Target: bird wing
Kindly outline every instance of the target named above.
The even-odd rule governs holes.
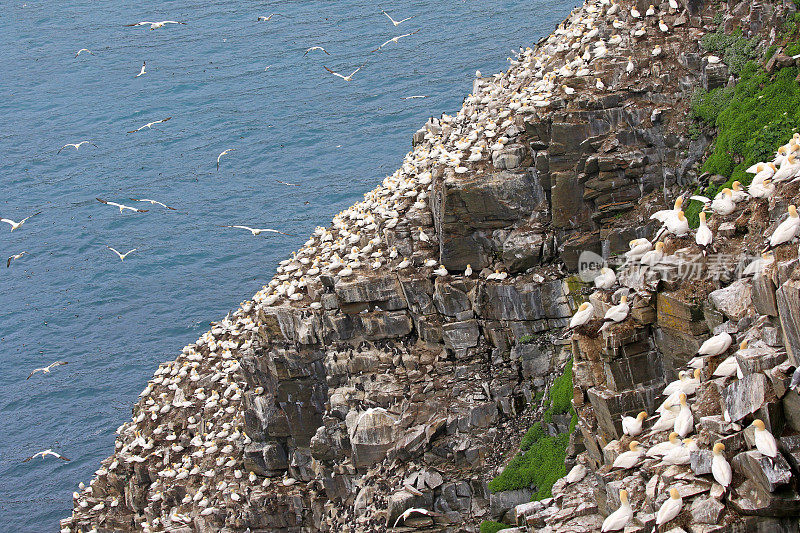
[[[349,78],[350,78],[363,68],[366,64],[366,63],[359,67],[348,76],[346,77]]]
[[[0,218],[0,222],[4,222],[9,224],[13,226],[13,225],[17,224],[13,220],[9,219],[2,218],[1,220]]]
[[[137,250],[137,248],[133,248],[135,249],[132,249],[128,251],[123,255],[126,256],[133,252]]]
[[[252,232],[255,229],[253,228],[241,225],[234,225],[232,226],[224,226],[227,227],[236,228],[240,229],[244,229]]]
[[[108,205],[118,205],[116,204],[110,204],[109,202],[102,199],[96,197],[96,201],[97,200],[102,203]]]
[[[41,213],[41,211],[38,212],[33,214],[23,219],[20,223],[21,224],[23,223],[34,216],[35,216]]]
[[[11,268],[10,267],[11,262],[14,257],[12,256],[7,259],[7,268]]]
[[[132,27],[144,25],[150,25],[154,24],[154,22],[144,21],[141,22],[133,24],[127,24],[124,26],[128,27]]]
[[[398,39],[416,34],[416,33],[420,33],[418,32],[422,30],[420,29],[416,30],[416,31],[398,36],[398,37],[395,38]]]
[[[122,259],[123,257],[121,253],[114,248],[110,247],[111,246],[106,246],[108,249],[112,251]]]
[[[690,199],[691,200],[699,201],[703,203],[710,203],[711,201],[710,199],[704,196],[694,195],[696,196],[691,196]]]
[[[67,144],[66,144],[59,149],[57,153],[59,153],[65,148],[69,146],[75,146],[69,143]]]
[[[56,457],[65,461],[69,461],[71,460],[62,455],[56,452],[50,451],[43,453],[43,458],[45,454],[46,455],[52,455]]]
[[[292,183],[290,183],[278,180],[275,180],[277,183],[289,186],[294,186],[299,187],[300,185]]]
[[[259,229],[259,231],[266,232],[270,232],[277,233],[285,235],[290,235],[281,231],[268,228],[262,228],[264,229]]]
[[[382,11],[383,14],[387,16],[392,23],[396,26],[399,23],[394,20],[389,14],[384,11]]]
[[[401,20],[402,21],[397,22],[397,24],[399,24],[403,22],[407,21],[415,17],[417,15],[412,15],[414,16],[411,16]]]
[[[323,66],[328,72],[332,74],[343,78],[344,80],[344,76],[330,69],[326,66],[323,65]]]
[[[26,379],[27,380],[31,378],[36,372],[43,371],[43,369],[41,368],[37,368],[33,370]]]
[[[185,22],[173,21],[162,21],[162,24],[166,24],[170,23],[175,24],[181,24],[186,25],[186,23]]]

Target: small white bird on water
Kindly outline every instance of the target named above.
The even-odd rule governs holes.
[[[8,223],[11,227],[11,231],[18,229],[29,219],[41,213],[41,211],[38,212],[25,218],[18,222],[16,222],[10,219],[4,218],[0,218],[0,222]]]
[[[39,372],[46,373],[50,373],[51,369],[60,366],[68,364],[68,362],[64,361],[56,361],[45,367],[39,368],[34,369],[29,375],[26,380],[30,379],[35,373]]]
[[[16,260],[21,258],[24,255],[29,253],[26,251],[24,251],[17,254],[10,256],[7,260],[7,268],[9,268],[12,261],[12,260]]]
[[[290,235],[287,233],[285,233],[278,230],[267,228],[252,228],[247,226],[241,225],[226,225],[221,227],[243,229],[251,232],[253,236],[257,236],[265,232],[278,233],[284,235]]]
[[[125,261],[123,260],[131,253],[137,250],[137,248],[132,249],[125,253],[121,253],[117,250],[109,246],[105,246],[117,255],[121,261]]]
[[[78,143],[68,143],[64,145],[59,149],[57,153],[60,153],[63,149],[68,147],[72,147],[76,149],[76,151],[84,144],[90,144],[96,147],[97,147],[97,145],[89,141],[82,141]]]
[[[262,22],[267,22],[271,20],[277,13],[273,13],[268,16],[259,16],[257,19],[257,21]]]
[[[323,65],[325,69],[325,70],[334,75],[341,78],[345,81],[351,81],[353,76],[359,71],[367,64],[365,63],[359,67],[354,71],[353,72],[346,76],[343,75],[332,70],[326,66]]]
[[[59,459],[66,461],[71,461],[69,459],[51,449],[48,449],[38,452],[31,456],[23,460],[22,462],[27,462],[37,457],[40,457],[44,458],[49,455],[53,456]]]
[[[628,492],[623,489],[619,491],[620,502],[620,507],[612,513],[603,521],[601,529],[602,533],[622,530],[630,523],[633,517],[633,511],[629,502]]]
[[[146,66],[146,61],[143,61],[140,72],[134,77],[139,77],[145,74],[146,72],[145,68]]]
[[[236,150],[235,148],[231,148],[225,150],[218,155],[217,160],[217,170],[219,170],[220,164],[220,159],[225,155],[231,152]]]
[[[167,21],[152,22],[148,21],[144,21],[133,24],[128,24],[124,26],[129,27],[134,27],[146,25],[150,26],[149,30],[154,30],[163,27],[168,24],[175,24],[186,25],[186,23],[177,21],[165,20]]]
[[[100,202],[107,205],[119,208],[120,213],[123,213],[124,210],[129,210],[140,213],[148,212],[148,210],[143,210],[131,207],[121,204],[114,202],[107,201],[99,198],[95,198]]]
[[[416,15],[411,16],[403,19],[399,21],[395,21],[387,12],[383,11],[381,12],[385,15],[386,15],[395,27],[406,21],[407,21],[415,17]]]
[[[84,48],[81,49],[76,52],[75,56],[76,58],[84,52],[86,52],[90,54],[90,55],[94,55],[94,54],[91,50]]]

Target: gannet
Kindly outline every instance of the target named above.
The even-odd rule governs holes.
[[[599,274],[594,278],[594,284],[597,289],[606,290],[612,288],[616,282],[616,276],[615,272],[611,269],[607,267],[602,267]]]
[[[134,77],[139,77],[145,74],[146,72],[145,67],[146,69],[146,61],[143,61],[142,68],[141,66],[140,72]]]
[[[706,340],[701,346],[698,351],[698,354],[702,356],[714,356],[719,355],[728,350],[733,340],[730,334],[726,332],[722,332]]]
[[[277,13],[272,13],[268,16],[259,16],[257,19],[258,22],[267,22],[271,20]]]
[[[694,427],[694,420],[692,412],[687,403],[687,397],[685,393],[681,393],[679,396],[680,406],[680,411],[674,421],[674,431],[682,437],[685,437],[693,431]]]
[[[670,450],[663,456],[661,461],[665,464],[674,465],[686,465],[690,463],[691,451],[698,451],[698,447],[694,440],[690,438],[683,439],[683,445],[674,448]]]
[[[395,27],[406,21],[407,21],[415,17],[417,15],[413,15],[409,17],[403,19],[399,21],[395,21],[387,12],[383,11],[381,12],[385,15],[386,15]]]
[[[638,414],[636,418],[628,416],[623,417],[622,420],[623,433],[627,435],[634,436],[638,436],[642,431],[642,427],[643,421],[647,418],[647,414],[644,410]]]
[[[577,464],[569,471],[565,477],[566,482],[569,484],[575,483],[583,479],[589,470],[583,464]]]
[[[323,51],[326,55],[331,55],[326,49],[320,46],[313,46],[309,48],[308,48],[303,55],[304,57],[310,52],[315,50],[319,50]]]
[[[111,247],[106,245],[106,247],[117,255],[120,259],[122,261],[131,253],[137,250],[137,248],[131,249],[125,253],[124,254]]]
[[[778,226],[770,237],[769,242],[769,247],[773,248],[790,241],[797,235],[800,230],[800,218],[798,215],[797,208],[793,205],[789,205],[788,210],[789,217]]]
[[[127,132],[129,134],[138,132],[146,128],[151,129],[153,125],[166,122],[172,119],[171,115],[170,117],[152,122],[146,124],[134,130],[131,130]]]
[[[713,477],[719,484],[726,488],[730,485],[732,478],[732,472],[731,467],[722,452],[725,448],[724,443],[719,442],[714,445],[712,451],[713,455],[711,469]]]
[[[623,489],[619,491],[620,502],[620,507],[606,518],[603,522],[601,529],[602,533],[622,530],[630,523],[633,517],[633,512],[628,499],[628,492]]]
[[[26,379],[27,380],[31,378],[36,372],[50,373],[51,369],[55,367],[65,365],[69,363],[66,361],[56,361],[45,367],[39,368],[34,369],[29,375]]]
[[[223,151],[218,155],[217,160],[217,172],[219,169],[220,165],[220,161],[223,156],[231,152],[237,150],[234,148],[230,148]]]
[[[90,55],[94,55],[93,52],[88,49],[84,48],[78,50],[75,56],[77,58],[82,52],[86,52],[90,54]]]
[[[654,213],[650,216],[651,220],[655,219],[662,223],[666,223],[667,219],[677,219],[679,213],[681,212],[684,199],[681,195],[675,200],[673,209],[660,210]]]
[[[594,308],[591,303],[586,302],[581,304],[576,312],[571,319],[569,325],[569,329],[573,329],[580,326],[585,324],[591,320],[594,314]]]
[[[763,421],[759,419],[755,419],[751,425],[755,428],[755,445],[757,450],[763,455],[773,458],[777,456],[778,451],[776,441],[773,435],[766,429]]]
[[[267,228],[252,228],[247,226],[241,225],[225,225],[220,227],[243,229],[249,231],[250,231],[253,236],[257,236],[265,232],[276,233],[289,236],[289,234],[278,230]]]
[[[62,460],[67,461],[71,461],[69,459],[51,449],[47,449],[36,453],[29,457],[23,460],[22,462],[27,462],[37,457],[41,457],[44,459],[48,454]]]
[[[713,239],[713,234],[706,222],[706,212],[699,212],[699,226],[696,232],[695,239],[696,244],[702,248],[705,254],[705,249],[710,245]]]
[[[401,520],[405,521],[407,519],[414,513],[421,514],[427,516],[436,516],[433,512],[423,508],[409,508],[402,513],[396,520],[392,528],[396,528],[398,524]]]
[[[122,204],[117,203],[108,201],[98,198],[95,199],[103,204],[119,208],[120,213],[123,213],[124,210],[129,210],[140,213],[148,212],[148,210],[143,210],[126,206]]]
[[[655,457],[657,458],[662,457],[671,450],[681,446],[682,444],[677,433],[673,431],[670,434],[667,441],[661,442],[651,447],[646,454],[649,457]]]
[[[620,299],[620,304],[610,307],[604,315],[604,326],[600,329],[607,329],[610,325],[624,321],[628,316],[630,308],[627,299],[627,295],[623,294]]]
[[[352,80],[352,77],[366,65],[366,63],[359,67],[349,75],[345,76],[332,70],[326,66],[322,65],[325,69],[325,70],[334,75],[343,79],[343,80],[348,82]]]
[[[644,253],[640,259],[640,263],[643,265],[652,267],[661,262],[664,256],[664,243],[660,241],[655,244],[655,249]]]
[[[629,450],[620,454],[613,462],[612,468],[630,469],[637,464],[643,455],[643,451],[639,446],[638,441],[633,440],[629,446]]]
[[[176,208],[171,207],[161,202],[155,200],[142,198],[141,199],[133,198],[129,198],[130,200],[140,202],[146,202],[151,204],[152,205],[158,205],[165,208],[169,210],[176,210]]]
[[[23,251],[19,253],[8,257],[7,262],[7,268],[10,268],[10,265],[13,260],[15,260],[19,259],[28,253],[27,251]]]
[[[645,239],[635,239],[629,242],[629,251],[625,253],[626,260],[635,261],[639,259],[648,251],[652,250],[653,246],[649,240]]]
[[[670,488],[670,498],[665,501],[659,509],[656,515],[656,525],[659,526],[667,523],[677,517],[683,506],[683,502],[681,497],[676,488]]]
[[[59,153],[65,148],[69,147],[73,147],[77,150],[84,144],[90,144],[93,146],[97,147],[97,145],[87,140],[86,140],[76,143],[68,143],[64,145],[59,149],[57,153]]]
[[[29,219],[41,213],[41,210],[25,218],[18,222],[16,222],[10,219],[4,218],[0,218],[0,222],[8,223],[11,227],[12,232],[18,229]]]
[[[392,38],[386,41],[378,47],[371,52],[380,51],[382,48],[391,43],[397,43],[402,38],[410,36],[415,34],[422,30],[418,29],[416,31],[401,35]]]
[[[186,25],[186,22],[181,22],[168,20],[166,21],[154,22],[144,21],[133,24],[128,24],[124,26],[131,27],[146,25],[150,25],[150,30],[153,30],[164,27],[167,24],[177,24]]]

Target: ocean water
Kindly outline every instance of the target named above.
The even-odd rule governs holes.
[[[271,2],[165,0],[132,3],[106,0],[30,1],[4,2],[0,31],[0,217],[18,220],[41,210],[17,232],[0,224],[0,392],[0,531],[31,532],[54,531],[71,510],[71,494],[113,450],[114,430],[130,416],[130,408],[153,371],[270,279],[277,261],[301,245],[316,225],[323,225],[396,169],[410,145],[411,134],[430,116],[458,110],[477,68],[488,74],[502,70],[512,49],[533,44],[566,16],[575,3],[562,0],[476,0],[435,2],[396,0],[380,4],[366,0],[318,0]],[[176,212],[145,204],[146,213],[120,212],[95,200],[95,196],[136,206],[129,198],[153,198],[176,208]],[[220,227],[229,224],[273,227],[292,235],[261,234]],[[123,25],[164,18],[188,22],[155,30]],[[44,448],[55,448],[72,461],[50,458],[21,463],[24,458]],[[57,360],[70,363],[26,380],[31,370]],[[323,65],[346,74],[366,63],[349,83],[326,73]],[[371,53],[382,41],[420,29],[418,33]],[[168,116],[172,120],[130,135],[125,132]],[[380,10],[387,9],[395,18],[416,17],[395,28]],[[105,246],[134,251],[123,263]],[[29,253],[5,268],[6,257],[24,250]],[[331,55],[316,51],[302,57],[305,48],[323,45]],[[61,145],[84,140],[93,142],[76,150]],[[228,147],[236,149],[223,158],[217,171],[216,156]],[[278,13],[270,22],[256,22],[257,16]],[[136,78],[143,61],[147,61],[146,74]],[[83,47],[95,53],[74,56]]]

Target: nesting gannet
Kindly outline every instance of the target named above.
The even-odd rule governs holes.
[[[604,315],[604,321],[605,323],[601,329],[607,329],[610,325],[624,321],[628,316],[630,309],[627,299],[627,295],[623,294],[620,299],[620,303],[609,308]]]
[[[671,400],[667,399],[657,410],[660,414],[659,419],[654,424],[652,428],[652,432],[659,432],[674,428],[674,422],[680,409],[680,405],[674,405]]]
[[[172,119],[171,115],[170,117],[152,122],[146,124],[134,130],[131,130],[127,132],[129,134],[138,132],[146,128],[151,129],[153,125],[166,122]]]
[[[623,433],[634,437],[641,434],[643,421],[647,418],[647,412],[642,411],[635,417],[626,416],[622,418]]]
[[[655,249],[645,252],[640,259],[640,263],[643,265],[653,267],[659,263],[660,263],[664,256],[664,243],[660,241],[655,244]]]
[[[154,30],[163,27],[168,24],[177,24],[186,25],[186,22],[180,22],[176,21],[166,20],[167,21],[152,22],[148,21],[144,21],[133,24],[128,24],[124,26],[129,27],[133,27],[145,25],[150,25],[150,30]]]
[[[473,272],[472,268],[470,264],[468,264],[464,272],[464,276],[467,277],[467,278],[472,276]]]
[[[742,276],[753,276],[757,277],[761,275],[766,267],[774,262],[774,255],[770,250],[762,254],[760,258],[753,261],[745,267],[742,273]]]
[[[632,9],[631,7],[630,13],[631,17],[637,19],[641,18],[641,14],[638,9],[637,10],[634,6]]]
[[[569,484],[575,483],[583,479],[589,470],[583,464],[577,464],[569,471],[565,477],[565,481]]]
[[[267,22],[271,20],[277,13],[272,13],[268,16],[259,16],[257,19],[257,21],[262,22]]]
[[[789,215],[775,230],[769,239],[769,247],[773,248],[790,241],[797,235],[800,230],[800,219],[795,205],[789,205],[788,210]]]
[[[706,212],[699,212],[699,226],[696,232],[695,239],[696,244],[702,248],[705,254],[705,249],[710,245],[713,239],[713,234],[706,222]]]
[[[117,255],[121,261],[125,261],[123,260],[131,253],[137,250],[137,248],[132,249],[125,253],[124,254],[109,246],[105,246]]]
[[[406,21],[407,21],[415,17],[417,15],[413,15],[409,17],[403,19],[399,21],[395,21],[387,12],[383,11],[381,12],[385,15],[386,15],[395,27]]]
[[[635,261],[641,258],[648,251],[652,250],[653,246],[651,242],[647,239],[635,239],[629,242],[629,251],[625,252],[626,259],[630,261]]]
[[[313,46],[309,48],[308,48],[303,55],[304,58],[309,52],[316,50],[320,50],[324,52],[325,54],[330,55],[331,55],[326,49],[321,46]]]
[[[56,361],[45,367],[41,368],[37,368],[32,371],[26,379],[27,380],[31,378],[36,372],[50,373],[51,369],[55,367],[65,365],[69,363],[65,361]]]
[[[778,451],[776,441],[771,432],[766,429],[763,421],[759,419],[755,419],[751,425],[755,428],[755,445],[757,450],[763,455],[773,458],[777,456]]]
[[[698,354],[702,356],[716,356],[721,354],[728,350],[733,341],[731,335],[726,332],[722,332],[706,340],[701,346],[698,351]]]
[[[657,512],[656,517],[656,525],[659,526],[667,523],[677,517],[683,506],[683,501],[677,489],[673,487],[670,490],[670,498],[664,502]]]
[[[723,443],[718,442],[713,446],[712,453],[713,453],[711,469],[713,477],[719,484],[726,488],[730,485],[732,478],[732,474],[731,467],[722,452],[724,451],[725,447]]]
[[[694,440],[690,438],[683,439],[683,445],[674,448],[670,450],[662,457],[662,461],[664,464],[675,465],[686,465],[690,463],[691,453],[693,451],[698,451],[699,449]]]
[[[10,219],[4,218],[0,218],[0,222],[8,223],[11,227],[11,231],[18,229],[29,219],[41,213],[41,210],[25,218],[18,222],[16,222]]]
[[[135,77],[139,77],[145,74],[146,74],[146,61],[143,61],[140,71]]]
[[[620,503],[620,507],[612,513],[603,521],[601,529],[602,533],[622,530],[630,523],[633,517],[633,511],[630,505],[627,491],[623,489],[619,490]]]
[[[346,76],[336,72],[323,65],[326,71],[334,75],[343,79],[343,80],[348,82],[352,80],[352,77],[366,65],[365,63],[359,67],[353,72]]]
[[[98,198],[95,199],[106,205],[107,205],[119,208],[120,213],[123,213],[124,210],[129,210],[140,213],[148,212],[148,210],[143,210],[127,206],[117,203],[108,201]]]
[[[94,55],[94,53],[90,50],[85,48],[81,48],[83,49],[78,50],[75,55],[76,58],[84,52],[86,52],[90,54],[90,55]]]
[[[593,305],[587,302],[585,302],[580,305],[578,309],[571,319],[569,325],[569,329],[573,329],[589,322],[592,318],[594,314],[594,309]]]
[[[445,266],[440,264],[438,268],[434,270],[432,272],[438,276],[447,276],[448,272]]]
[[[217,171],[219,170],[220,162],[221,158],[225,155],[231,152],[237,150],[234,148],[230,148],[223,151],[218,155],[217,160]]]
[[[23,251],[19,253],[11,256],[7,259],[7,268],[9,268],[12,261],[15,260],[19,259],[24,255],[29,253],[27,251]]]
[[[659,20],[658,26],[659,26],[660,31],[664,33],[668,33],[669,32],[669,28],[663,20]]]
[[[754,198],[769,198],[773,196],[776,189],[770,178],[766,178],[761,181],[757,182],[754,180],[748,188],[748,194]]]
[[[394,37],[386,41],[378,47],[371,52],[382,50],[381,49],[392,42],[397,43],[402,38],[410,36],[418,33],[421,29],[416,30],[416,31]]]
[[[800,161],[797,161],[795,154],[790,154],[783,161],[777,171],[773,174],[772,178],[773,182],[778,183],[788,180],[797,176],[800,174]]]
[[[27,462],[37,457],[41,457],[44,458],[49,455],[53,456],[64,461],[71,461],[69,459],[51,449],[45,449],[47,450],[40,451],[25,459],[21,462]]]
[[[593,280],[596,288],[602,290],[606,290],[612,288],[616,282],[616,275],[614,271],[610,268],[606,267],[602,267],[599,274]]]
[[[670,218],[665,222],[664,229],[677,237],[681,237],[685,235],[689,232],[689,225],[684,212],[681,210],[674,219]]]
[[[694,420],[692,412],[687,402],[687,397],[685,393],[680,393],[679,399],[680,403],[680,411],[674,421],[674,432],[678,433],[681,437],[685,437],[693,431],[694,427]]]
[[[247,226],[241,225],[225,225],[220,227],[243,229],[249,231],[250,231],[253,236],[257,236],[264,232],[278,233],[284,235],[291,235],[289,234],[278,230],[267,228],[252,228]]]
[[[96,147],[97,147],[97,145],[89,141],[85,140],[77,143],[68,143],[63,146],[58,150],[57,154],[61,152],[64,148],[71,147],[75,147],[76,151],[84,144],[90,144]]]
[[[614,461],[612,467],[613,468],[629,469],[636,465],[642,457],[644,452],[639,446],[639,442],[634,440],[629,445],[629,450],[620,454]]]
[[[681,446],[682,444],[677,433],[673,431],[670,434],[667,441],[661,442],[651,447],[646,454],[649,457],[659,458],[662,457],[671,450]]]
[[[151,204],[152,205],[158,205],[169,210],[177,210],[177,209],[169,206],[161,202],[155,200],[143,198],[139,199],[135,198],[129,198],[130,200],[140,202],[146,202]]]

